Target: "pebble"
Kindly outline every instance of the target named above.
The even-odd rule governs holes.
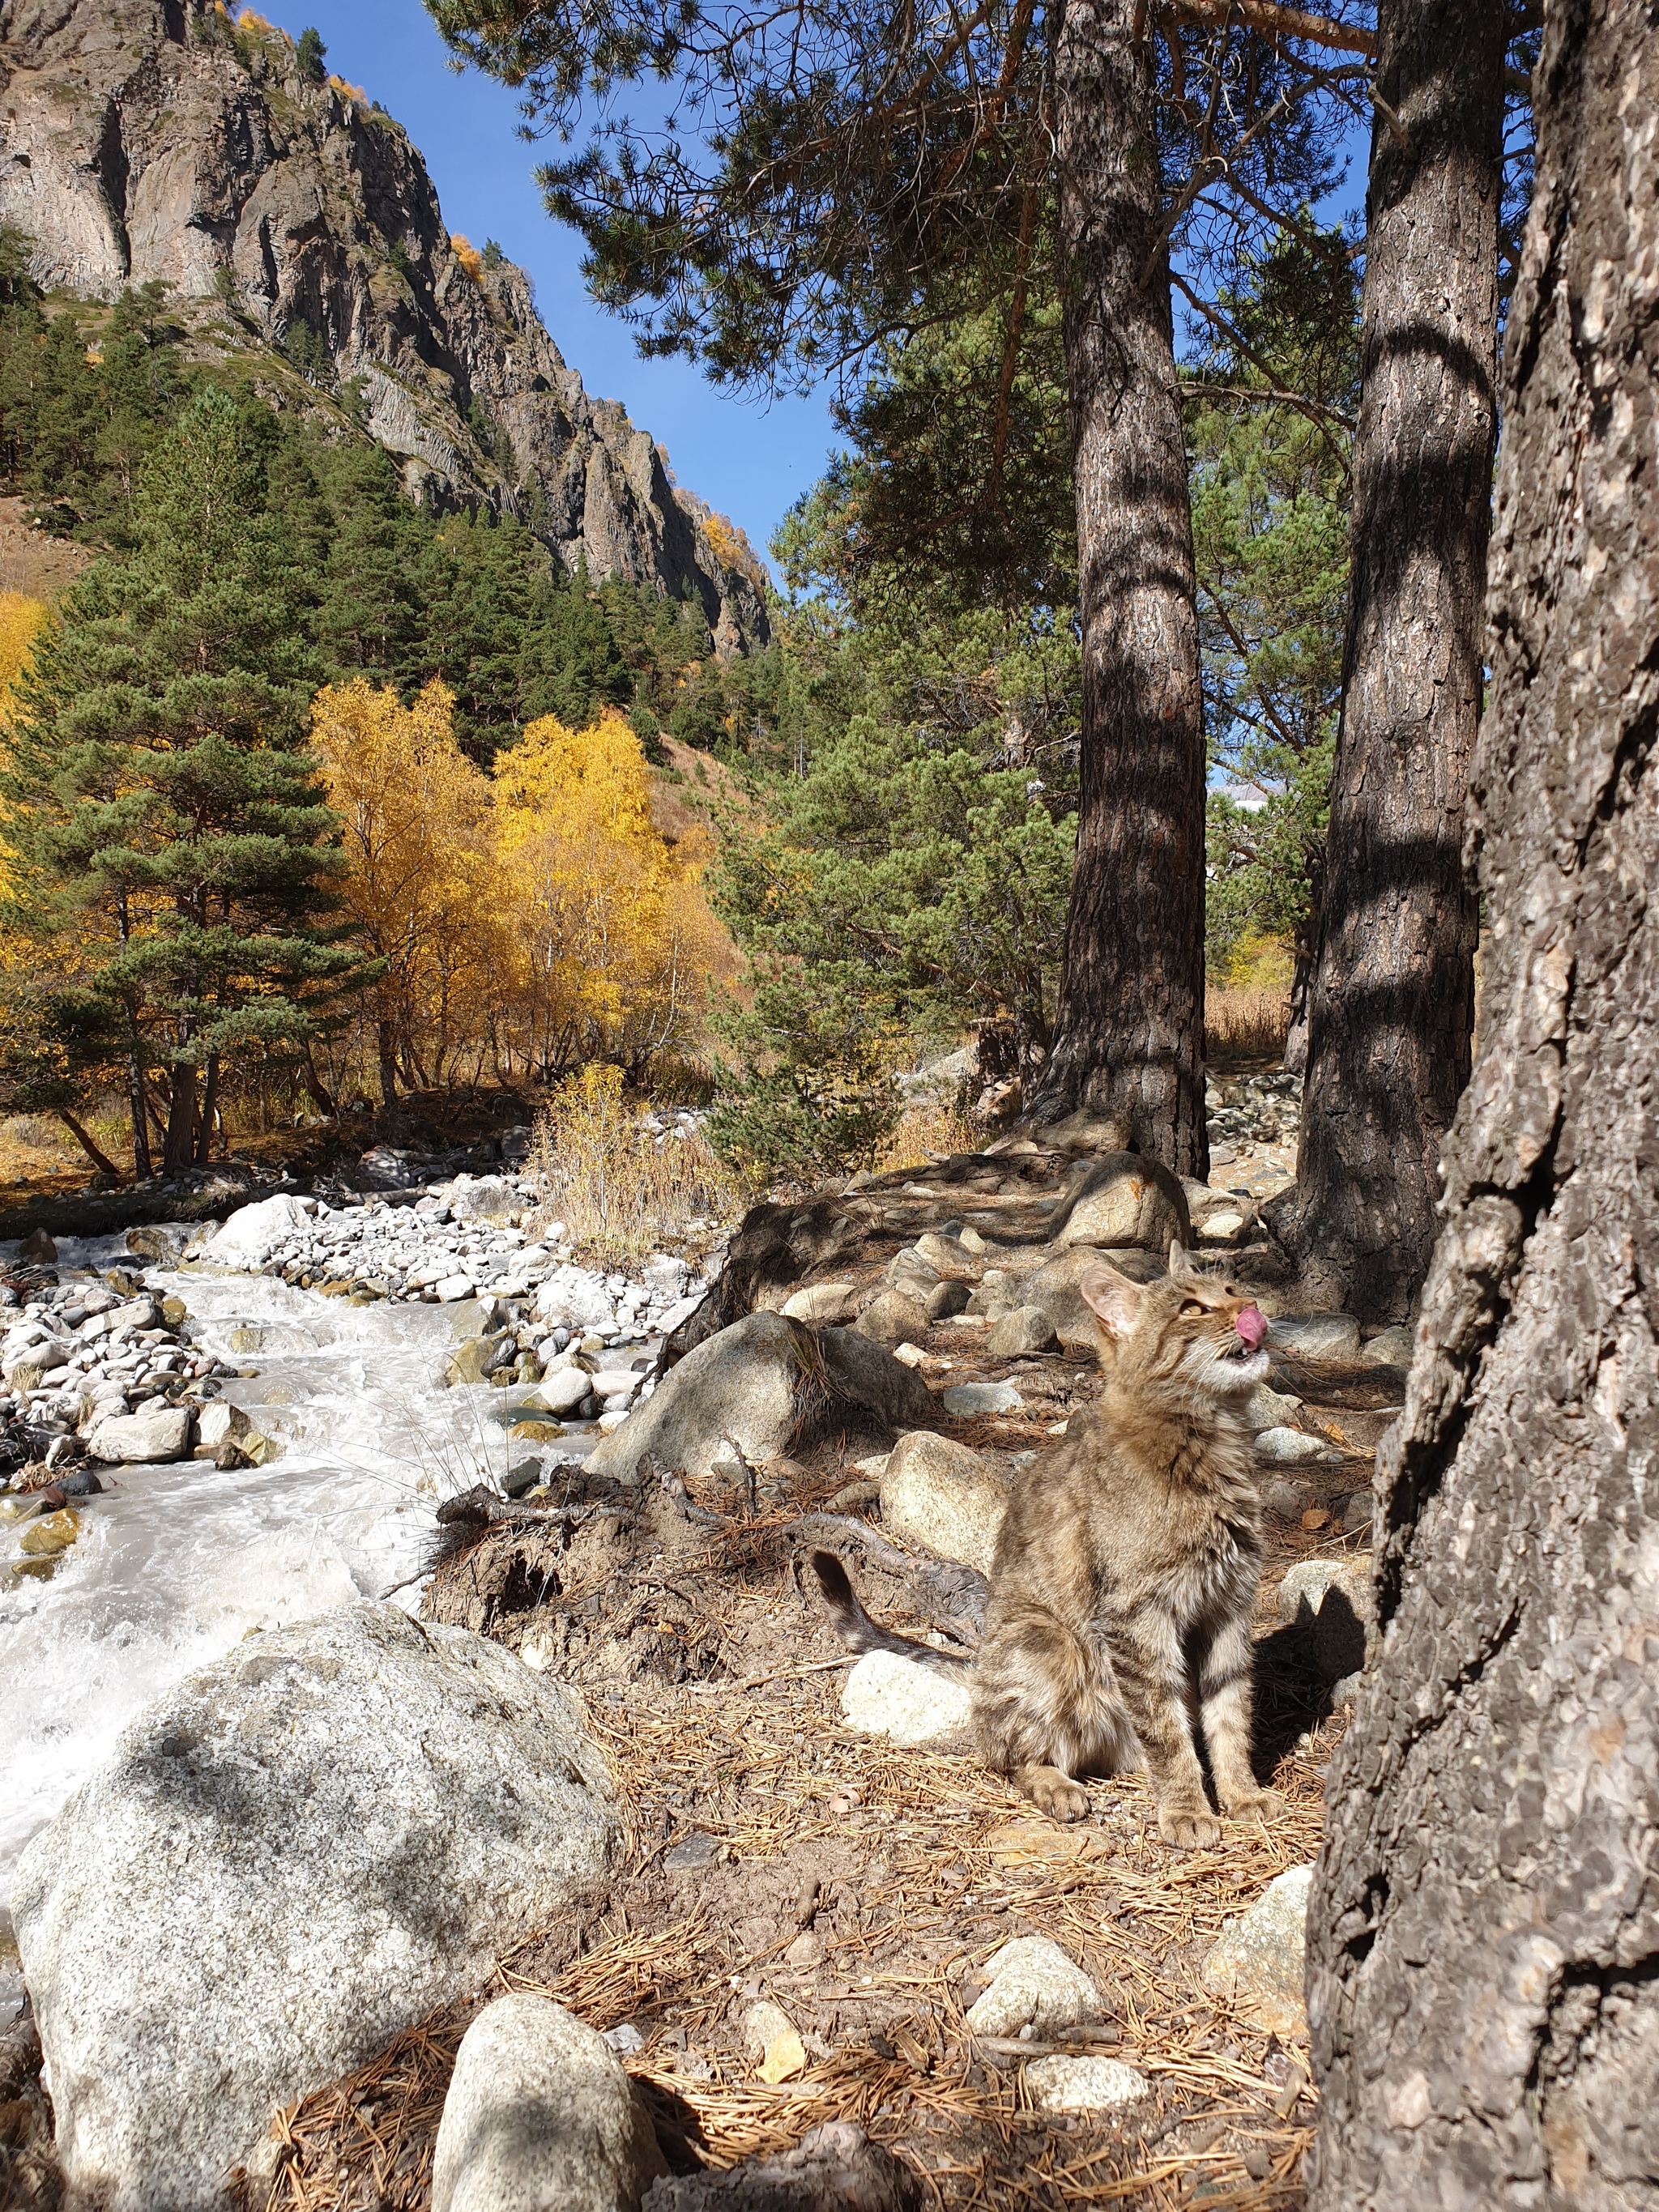
[[[964,2015],[968,2027],[978,2036],[1013,2037],[1028,2027],[1038,2035],[1098,2020],[1102,2012],[1101,1994],[1092,1978],[1057,1944],[1045,1936],[1018,1937],[1004,1945],[981,1969],[988,1984]]]
[[[984,1413],[1006,1413],[1022,1409],[1024,1402],[1018,1389],[1011,1382],[1002,1381],[969,1382],[948,1387],[942,1395],[945,1412],[958,1418]]]
[[[1121,2122],[1139,2114],[1152,2103],[1152,2084],[1143,2074],[1121,2062],[1103,2056],[1056,2054],[1033,2062],[1025,2069],[1025,2081],[1036,2109],[1059,2113],[1086,2113]]]
[[[1289,1465],[1334,1462],[1341,1455],[1324,1439],[1290,1427],[1276,1426],[1260,1431],[1255,1437],[1255,1448],[1258,1461],[1269,1465]]]

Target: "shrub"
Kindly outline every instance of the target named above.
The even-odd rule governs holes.
[[[484,264],[483,257],[462,234],[451,234],[450,245],[456,259],[467,276],[475,283],[480,281]]]
[[[623,1101],[621,1070],[592,1062],[564,1082],[553,1095],[537,1124],[530,1168],[540,1192],[532,1231],[556,1219],[563,1222],[569,1242],[605,1266],[624,1265],[686,1234],[693,1222],[719,1222],[734,1216],[744,1202],[744,1190],[702,1135],[654,1137]]]

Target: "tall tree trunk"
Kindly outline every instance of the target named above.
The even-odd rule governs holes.
[[[194,1164],[197,1095],[196,1069],[189,1064],[175,1062],[171,1071],[169,1107],[164,1148],[164,1171],[173,1174],[189,1168]]]
[[[148,1121],[148,1104],[142,1056],[138,1046],[135,1023],[133,1045],[127,1061],[129,1106],[132,1128],[135,1180],[141,1182],[149,1180],[153,1173]]]
[[[122,1180],[121,1171],[96,1143],[77,1116],[66,1107],[59,1107],[58,1110],[59,1119],[75,1137],[99,1170],[118,1182]]]
[[[381,1018],[377,1021],[376,1034],[379,1065],[379,1077],[383,1106],[389,1107],[395,1103],[397,1096],[397,1037],[394,1024],[390,1019]]]
[[[1496,423],[1495,365],[1504,11],[1498,0],[1379,0],[1376,82],[1396,120],[1377,118],[1371,152],[1362,330],[1362,400],[1356,441],[1350,613],[1317,957],[1313,981],[1293,1233],[1312,1298],[1380,1322],[1405,1316],[1425,1279],[1436,1235],[1439,1153],[1470,1067],[1476,910],[1463,875],[1462,819],[1483,689],[1480,640]]]
[[[1054,1121],[1080,1106],[1119,1121],[1137,1148],[1189,1176],[1208,1173],[1202,1066],[1205,761],[1188,481],[1175,361],[1155,125],[1153,56],[1149,40],[1134,38],[1135,0],[1067,0],[1055,62],[1066,356],[1073,426],[1083,658],[1083,720],[1079,835],[1053,1048],[1030,1114],[1036,1122]]]
[[[207,1055],[203,1098],[200,1111],[196,1152],[196,1161],[198,1165],[207,1165],[210,1158],[213,1130],[216,1114],[221,1072],[221,1058],[216,1051]]]
[[[1430,2205],[1492,2212],[1632,2212],[1659,2205],[1659,1506],[1653,1455],[1659,1429],[1659,781],[1653,757],[1659,722],[1659,20],[1643,0],[1550,0],[1536,87],[1538,148],[1534,206],[1507,337],[1505,420],[1493,539],[1490,700],[1475,761],[1469,811],[1491,920],[1480,1057],[1447,1148],[1448,1194],[1402,1417],[1378,1455],[1378,1666],[1329,1778],[1330,1824],[1310,1909],[1309,2015],[1322,2098],[1314,2204],[1326,2212]]]

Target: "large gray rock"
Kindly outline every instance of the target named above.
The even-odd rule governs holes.
[[[1358,1359],[1361,1351],[1360,1325],[1352,1316],[1334,1311],[1279,1316],[1271,1322],[1269,1345],[1304,1358],[1351,1361]]]
[[[1149,2079],[1133,2068],[1104,2055],[1057,2053],[1035,2061],[1025,2070],[1025,2081],[1036,2109],[1052,2112],[1087,2114],[1122,2125],[1148,2112],[1155,2100]]]
[[[279,1194],[243,1206],[233,1214],[202,1247],[205,1255],[211,1257],[258,1257],[296,1233],[311,1229],[311,1216],[301,1200],[289,1194]]]
[[[1079,1285],[1083,1275],[1103,1260],[1138,1282],[1150,1281],[1164,1272],[1164,1259],[1137,1249],[1109,1249],[1084,1245],[1069,1249],[1026,1278],[1019,1286],[1018,1302],[1040,1308],[1048,1317],[1063,1348],[1075,1352],[1097,1352],[1100,1340],[1097,1320],[1083,1297]]]
[[[841,1325],[852,1321],[857,1310],[858,1291],[856,1285],[845,1279],[816,1283],[791,1294],[780,1309],[786,1316],[823,1325]]]
[[[552,2000],[520,1992],[498,1999],[477,2014],[462,2040],[444,2106],[434,2151],[431,2212],[636,2212],[645,2189],[668,2172],[647,2114],[616,2055],[601,2035]]]
[[[653,1394],[599,1443],[586,1462],[592,1471],[626,1481],[635,1479],[640,1458],[648,1452],[680,1473],[706,1476],[734,1442],[753,1464],[786,1453],[805,1419],[837,1401],[866,1408],[888,1426],[915,1425],[937,1411],[927,1386],[882,1347],[846,1329],[818,1329],[777,1314],[758,1311],[701,1343],[663,1377]]]
[[[1069,1212],[1054,1241],[1063,1249],[1079,1245],[1138,1247],[1157,1255],[1166,1255],[1171,1243],[1191,1244],[1190,1222],[1185,1196],[1177,1178],[1158,1161],[1129,1152],[1116,1152],[1096,1161],[1073,1186]]]
[[[115,1416],[95,1422],[85,1438],[88,1456],[107,1464],[161,1464],[182,1460],[191,1449],[193,1417],[190,1408],[155,1405],[130,1414]]]
[[[981,1455],[967,1446],[927,1431],[902,1435],[879,1478],[882,1522],[894,1534],[989,1575],[1008,1498],[1008,1485]]]
[[[1276,1876],[1256,1902],[1239,1918],[1229,1923],[1204,1960],[1202,1977],[1205,1988],[1237,2003],[1262,2027],[1279,2036],[1298,2036],[1307,2032],[1304,1993],[1307,1908],[1313,1867],[1304,1864]]]
[[[372,2057],[398,2031],[481,1981],[499,1951],[546,1924],[605,1872],[620,1830],[609,1773],[573,1692],[526,1668],[498,1645],[459,1630],[417,1624],[391,1606],[367,1606],[246,1641],[147,1707],[20,1860],[11,1905],[50,2072],[60,2156],[72,2197],[113,2212],[193,2212],[228,2201],[225,2174],[264,2136],[273,2110]]]
[[[1044,1308],[1034,1303],[1015,1307],[998,1319],[987,1334],[984,1349],[992,1358],[1011,1358],[1044,1352],[1055,1343],[1056,1333],[1054,1322]]]

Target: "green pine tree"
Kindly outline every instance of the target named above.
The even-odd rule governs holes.
[[[520,670],[520,708],[524,720],[553,714],[571,728],[586,727],[604,705],[623,706],[634,697],[634,678],[620,650],[604,608],[592,591],[584,557],[570,576],[550,576],[541,590],[524,634]]]
[[[125,563],[100,563],[65,598],[24,693],[24,720],[6,786],[23,867],[20,889],[42,932],[79,942],[82,982],[115,1011],[126,1054],[136,1171],[149,1172],[149,1108],[156,1090],[165,1105],[164,1166],[171,1172],[207,1158],[222,1065],[245,1052],[305,1053],[318,1012],[355,967],[329,927],[330,881],[339,868],[333,825],[306,747],[308,701],[318,674],[299,619],[296,570],[282,532],[267,512],[262,459],[243,411],[222,388],[206,385],[139,473],[134,503],[135,553]]]

